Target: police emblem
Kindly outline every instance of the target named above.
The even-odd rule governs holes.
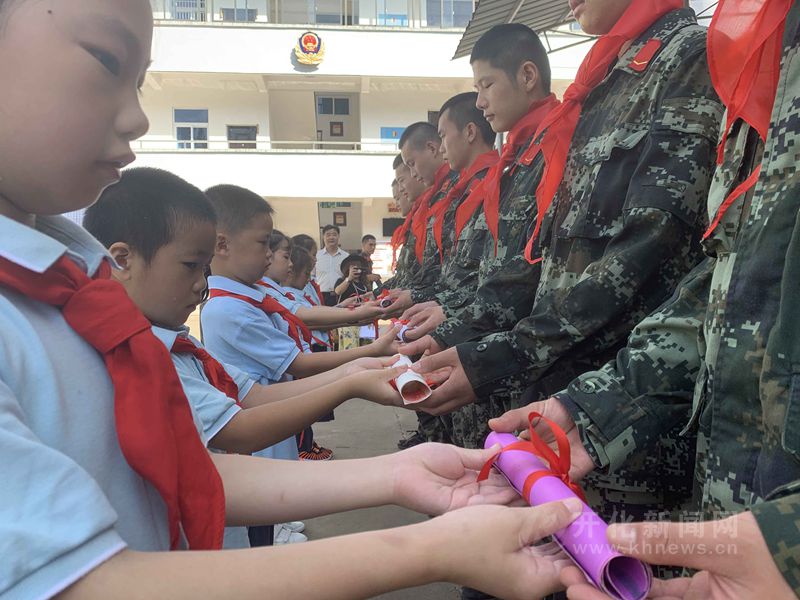
[[[324,58],[325,49],[321,37],[314,32],[308,31],[300,36],[294,51],[296,57],[299,63],[307,65],[319,65]]]

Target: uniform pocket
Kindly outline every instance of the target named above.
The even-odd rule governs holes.
[[[637,147],[641,145],[648,132],[645,128],[633,130],[622,128],[587,144],[578,155],[577,180],[572,185],[572,189],[583,190],[580,196],[573,199],[557,231],[558,238],[610,238],[621,230],[627,189],[640,157]]]

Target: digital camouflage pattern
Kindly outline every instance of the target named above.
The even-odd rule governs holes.
[[[536,214],[535,190],[539,183],[543,168],[542,156],[537,156],[529,166],[514,162],[501,179],[497,249],[495,253],[495,241],[488,229],[483,211],[478,211],[464,228],[459,239],[459,252],[465,261],[472,260],[479,265],[475,290],[455,301],[445,307],[446,320],[431,335],[443,348],[479,338],[491,332],[510,328],[531,310],[538,281],[539,265],[531,265],[523,257],[524,248],[535,224]],[[451,414],[454,443],[470,448],[481,447],[488,430],[487,420],[504,412],[504,404],[501,400],[491,399],[487,402],[467,405]],[[531,141],[521,146],[518,156],[522,155]]]
[[[751,508],[778,568],[796,594],[800,595],[800,371],[800,231],[796,218],[800,207],[800,175],[796,169],[800,136],[800,67],[798,26],[800,8],[794,3],[787,20],[780,80],[772,116],[772,123],[764,145],[748,126],[737,122],[726,143],[726,160],[716,171],[708,199],[708,216],[716,215],[727,194],[761,161],[762,169],[756,186],[732,205],[704,247],[708,258],[680,286],[670,302],[636,328],[616,361],[595,372],[583,375],[559,396],[580,425],[583,441],[597,464],[614,477],[647,454],[669,454],[663,447],[666,432],[683,423],[685,439],[697,434],[693,508],[706,520]]]
[[[426,237],[421,267],[412,278],[408,286],[411,291],[411,296],[414,303],[424,302],[434,299],[437,288],[437,284],[441,271],[441,261],[432,228],[434,218],[429,216],[426,225]],[[451,171],[440,188],[432,197],[429,206],[432,207],[444,198],[452,186],[458,181],[459,172]]]
[[[416,237],[409,227],[406,235],[406,239],[397,256],[397,262],[395,266],[395,275],[384,283],[380,289],[406,289],[417,272],[420,268],[414,250]]]
[[[600,366],[615,355],[635,325],[666,300],[681,279],[701,260],[699,240],[706,226],[703,210],[713,170],[721,106],[711,84],[705,54],[705,28],[698,25],[692,10],[682,9],[666,14],[632,44],[604,79],[587,97],[574,133],[561,186],[543,221],[539,240],[542,255],[541,274],[532,311],[509,331],[502,331],[458,347],[462,363],[479,399],[502,399],[508,409],[558,391],[577,375]],[[643,46],[654,37],[663,45],[643,72],[630,67]]]
[[[446,317],[454,310],[463,305],[474,296],[477,285],[480,256],[474,249],[471,238],[465,237],[464,233],[482,213],[482,207],[477,209],[460,234],[457,244],[455,238],[455,216],[457,210],[475,187],[485,176],[489,168],[474,174],[461,197],[453,201],[445,214],[443,228],[442,244],[444,251],[444,257],[434,299],[442,306]]]

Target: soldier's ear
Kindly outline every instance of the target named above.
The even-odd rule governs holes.
[[[539,87],[540,79],[539,71],[536,65],[531,61],[525,61],[520,67],[518,74],[518,84],[528,93],[534,92]]]
[[[474,143],[479,135],[477,125],[473,122],[469,122],[465,129],[466,139],[469,144]]]

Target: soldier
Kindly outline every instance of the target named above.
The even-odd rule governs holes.
[[[523,389],[533,399],[547,398],[579,374],[603,364],[616,354],[635,325],[666,300],[677,284],[700,260],[699,240],[706,227],[702,213],[711,179],[715,143],[722,109],[710,81],[705,53],[705,30],[679,0],[624,0],[613,3],[583,2],[574,11],[584,31],[602,35],[584,61],[561,106],[550,113],[542,127],[544,136],[530,152],[542,152],[546,166],[536,197],[540,207],[534,232],[540,250],[541,276],[532,312],[509,331],[499,332],[424,359],[419,366],[423,371],[453,367],[449,380],[424,404],[436,413],[446,412],[477,399],[502,400],[508,409],[521,405]],[[691,488],[685,464],[675,466],[676,478],[655,478],[644,471],[610,477],[592,476],[592,488],[602,490],[590,498],[594,507],[608,520],[639,516],[658,507],[668,510],[681,506]],[[687,460],[689,441],[676,435],[674,454]]]
[[[418,208],[417,200],[421,195],[425,188],[422,182],[412,177],[408,168],[402,161],[402,156],[398,153],[393,162],[393,167],[397,184],[398,201],[405,221],[393,234],[391,241],[395,271],[395,275],[384,283],[380,289],[386,289],[405,288],[412,277],[420,267],[414,252],[415,240],[411,226],[414,211]]]
[[[451,187],[445,197],[431,208],[430,213],[432,236],[428,238],[428,244],[435,244],[441,263],[441,273],[437,283],[426,291],[430,296],[416,296],[418,301],[427,301],[442,297],[438,304],[445,303],[450,293],[465,294],[474,293],[477,277],[477,263],[474,256],[470,256],[469,244],[463,244],[459,251],[456,247],[456,213],[466,199],[482,180],[491,166],[498,162],[499,156],[493,148],[495,135],[490,125],[476,105],[477,92],[466,92],[452,97],[444,103],[439,112],[438,132],[442,142],[442,155],[451,169],[459,174],[457,183]]]
[[[465,224],[459,235],[459,251],[471,256],[480,264],[476,293],[464,295],[462,304],[453,301],[439,312],[448,319],[434,332],[437,344],[447,347],[499,328],[509,329],[531,310],[540,266],[529,264],[521,254],[536,218],[536,203],[534,193],[542,173],[543,161],[538,156],[528,163],[519,162],[519,158],[531,144],[536,130],[543,119],[558,103],[550,89],[550,69],[546,51],[535,33],[521,24],[495,26],[478,41],[471,56],[478,96],[477,106],[487,116],[494,132],[509,132],[500,160],[485,177],[483,184],[459,210],[460,223]],[[499,403],[493,408],[488,404],[469,404],[452,416],[454,442],[472,448],[482,442],[474,432],[492,416],[502,413],[503,405]]]
[[[413,177],[424,182],[427,188],[419,200],[420,206],[414,215],[411,226],[415,239],[415,251],[417,260],[421,266],[409,284],[408,289],[394,297],[394,306],[398,314],[413,304],[433,295],[441,270],[441,262],[432,231],[433,221],[430,210],[445,197],[458,178],[458,172],[451,170],[441,153],[441,142],[436,127],[426,122],[417,122],[406,128],[399,141],[400,152]]]
[[[531,409],[555,419],[572,440],[572,478],[600,469],[613,474],[648,455],[661,458],[655,469],[667,470],[669,432],[677,426],[697,434],[694,509],[707,525],[681,538],[679,524],[651,527],[648,536],[643,525],[609,529],[609,537],[623,545],[631,554],[656,562],[704,569],[692,582],[696,597],[720,598],[718,590],[734,590],[737,598],[782,598],[800,595],[800,431],[800,375],[800,324],[800,263],[798,258],[800,193],[796,148],[800,135],[800,5],[786,2],[756,2],[744,8],[741,3],[721,2],[708,33],[709,67],[727,111],[723,124],[718,165],[708,197],[709,228],[704,239],[705,260],[680,284],[670,301],[636,327],[616,360],[575,380],[557,397],[510,412],[492,423],[493,428],[508,432],[522,425]],[[659,586],[664,595],[681,598],[689,582],[685,580]],[[663,550],[666,537],[683,543],[681,556]],[[576,584],[574,598],[596,598]]]

